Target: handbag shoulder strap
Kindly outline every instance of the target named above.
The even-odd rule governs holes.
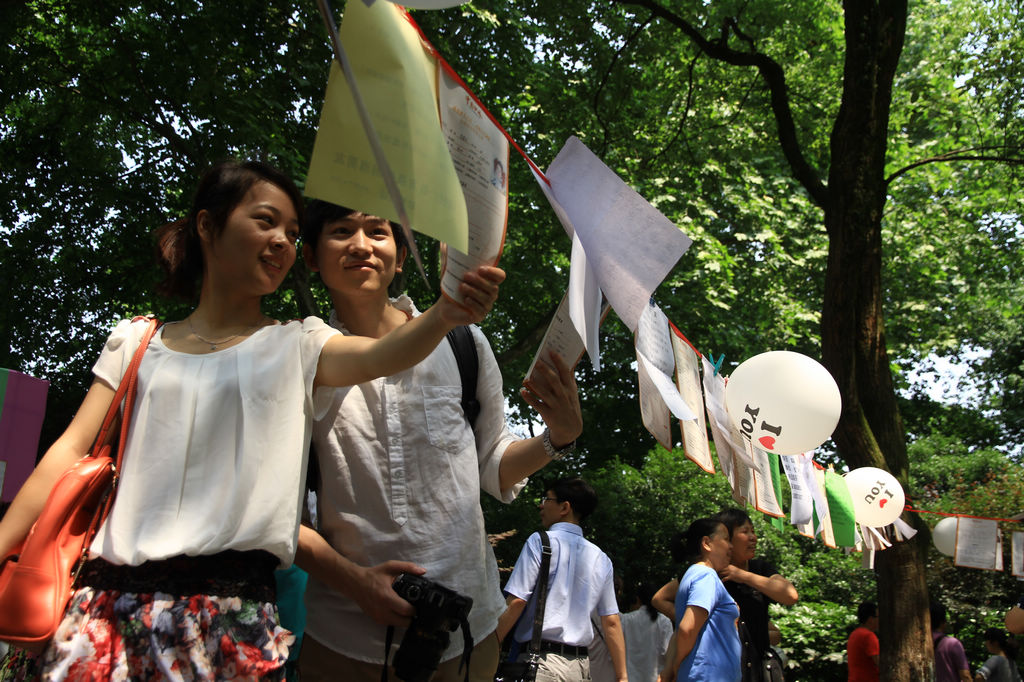
[[[537,584],[539,590],[537,606],[534,618],[533,632],[529,648],[535,651],[539,651],[544,617],[548,585],[548,580],[552,551],[548,534],[545,530],[539,531],[542,543],[542,559]]]
[[[123,401],[124,405],[120,427],[120,435],[116,460],[115,481],[119,475],[123,455],[124,445],[126,440],[137,390],[138,370],[145,352],[151,339],[161,324],[159,320],[154,317],[143,318],[139,317],[132,320],[148,319],[149,323],[141,336],[139,345],[134,354],[127,369],[122,377],[117,390],[102,424],[90,456],[97,456],[109,437],[109,431],[120,409]]]
[[[140,342],[122,378],[88,457],[98,457],[107,443],[110,429],[124,400],[125,404],[122,416],[117,455],[114,463],[113,474],[109,489],[95,509],[86,532],[87,541],[83,543],[81,555],[72,573],[71,584],[75,584],[81,569],[87,557],[91,540],[105,519],[112,506],[120,474],[123,454],[136,394],[138,369],[149,342],[161,323],[153,316],[146,318],[140,317],[134,318],[133,322],[143,319],[148,319],[149,323],[140,338]]]

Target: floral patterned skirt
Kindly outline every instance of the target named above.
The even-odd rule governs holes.
[[[283,680],[293,634],[279,626],[273,596],[268,600],[252,598],[252,590],[240,589],[226,593],[244,596],[213,596],[205,593],[176,596],[163,592],[131,592],[87,586],[76,590],[53,640],[38,658],[24,657],[0,678],[79,681],[110,680]]]

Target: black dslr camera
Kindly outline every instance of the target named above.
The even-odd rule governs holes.
[[[407,682],[426,682],[438,667],[441,657],[449,645],[449,634],[461,626],[468,648],[473,648],[467,618],[472,605],[472,599],[423,577],[409,574],[401,574],[395,580],[393,588],[400,596],[415,607],[416,612],[405,634],[392,662],[396,676]]]

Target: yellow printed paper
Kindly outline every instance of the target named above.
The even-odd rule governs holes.
[[[468,223],[466,205],[458,178],[441,129],[437,110],[436,61],[424,48],[416,29],[406,18],[402,9],[391,3],[379,2],[368,8],[363,2],[350,2],[346,7],[340,34],[362,96],[400,190],[412,228],[464,251],[468,249]],[[333,62],[305,189],[306,195],[397,221],[399,217],[390,199],[361,122],[350,87],[337,64]]]

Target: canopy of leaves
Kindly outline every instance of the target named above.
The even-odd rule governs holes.
[[[2,284],[8,293],[0,321],[2,363],[52,380],[49,440],[66,424],[106,329],[119,317],[152,310],[173,320],[188,308],[152,297],[151,229],[182,211],[197,173],[211,161],[231,155],[267,158],[302,179],[312,142],[330,54],[315,6],[282,0],[222,7],[184,1],[119,8],[53,0],[4,5],[2,109],[0,236],[5,267]],[[654,297],[700,350],[727,355],[727,367],[764,349],[789,348],[816,356],[826,240],[815,203],[796,181],[781,154],[764,84],[755,70],[712,60],[647,9],[626,3],[478,1],[453,10],[413,13],[426,33],[542,169],[570,134],[576,134],[695,241]],[[1012,191],[1014,167],[964,161],[923,165],[893,179],[887,264],[888,336],[898,362],[908,365],[929,353],[954,353],[966,343],[991,348],[1011,336],[1020,297],[1006,295],[1020,278],[1019,197]],[[962,148],[1011,143],[1020,139],[1019,79],[1013,79],[1020,52],[1019,19],[1006,4],[978,2],[952,13],[945,4],[922,2],[913,6],[892,119],[892,171]],[[826,175],[830,125],[839,105],[844,20],[837,6],[797,3],[665,3],[712,37],[732,19],[750,44],[783,65],[798,139],[811,167]],[[523,163],[513,164],[509,234],[502,264],[510,274],[501,305],[485,324],[503,366],[513,413],[526,420],[530,412],[514,393],[567,280],[569,243]],[[602,424],[602,435],[584,441],[592,464],[617,456],[637,466],[651,441],[638,423],[630,335],[613,316],[605,326],[603,371],[595,374],[585,360],[579,371],[588,424]],[[306,273],[298,266],[289,285],[268,310],[283,317],[309,312]],[[1014,391],[1014,369],[999,349],[988,366],[995,391]],[[424,305],[434,297],[426,285],[413,280],[412,293]],[[436,273],[435,246],[423,242],[429,270]],[[1010,412],[1019,401],[996,399],[996,408]]]

